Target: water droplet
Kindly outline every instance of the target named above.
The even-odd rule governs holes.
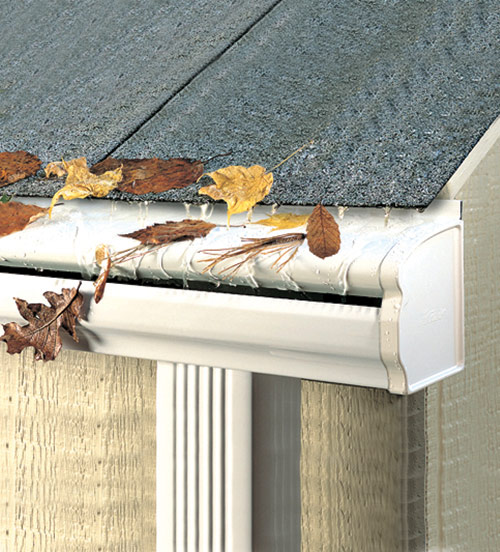
[[[348,207],[346,206],[338,206],[338,216],[340,220],[343,220],[345,213],[348,209]]]

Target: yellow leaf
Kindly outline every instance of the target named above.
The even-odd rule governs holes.
[[[91,196],[98,197],[104,197],[112,190],[117,187],[118,183],[122,180],[122,167],[108,171],[99,176],[94,174],[89,171],[85,158],[81,158],[67,163],[63,161],[63,167],[67,172],[67,177],[65,186],[58,191],[53,197],[49,211],[49,218],[51,215],[52,208],[60,197],[67,200]]]
[[[290,213],[281,213],[277,214],[271,215],[265,219],[260,220],[253,223],[272,227],[271,231],[279,230],[292,229],[306,224],[311,214],[301,215]]]
[[[224,200],[228,206],[228,226],[229,224],[231,215],[244,212],[249,210],[269,193],[273,183],[273,176],[271,172],[267,172],[265,168],[259,165],[255,165],[247,168],[242,166],[230,166],[205,174],[214,180],[215,184],[200,188],[198,194],[207,195],[216,200]]]
[[[86,157],[82,157],[71,160],[67,162],[63,161],[59,161],[53,162],[48,163],[44,170],[47,178],[53,175],[57,177],[61,177],[67,175],[67,167],[72,166],[76,166],[85,168],[87,166]]]

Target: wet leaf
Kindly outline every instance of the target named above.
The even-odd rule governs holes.
[[[52,360],[56,358],[62,347],[60,332],[61,327],[67,331],[75,341],[79,341],[76,332],[76,322],[82,317],[83,297],[79,292],[80,283],[77,288],[63,288],[61,294],[49,291],[43,294],[51,306],[39,303],[30,304],[22,299],[14,298],[20,314],[28,323],[25,327],[13,322],[3,324],[4,334],[0,337],[0,341],[7,342],[7,353],[12,354],[20,353],[27,347],[35,347],[35,360]]]
[[[296,228],[306,224],[311,214],[299,215],[291,213],[282,213],[278,214],[275,214],[268,217],[252,223],[261,225],[270,226],[272,231],[279,230],[283,230]]]
[[[333,216],[319,203],[314,209],[307,223],[307,239],[310,251],[315,255],[323,259],[338,253],[341,243],[340,233],[338,225]]]
[[[37,173],[41,165],[41,161],[36,156],[24,151],[18,151],[14,152],[0,152],[0,187],[10,184]]]
[[[194,219],[185,219],[181,221],[169,221],[159,224],[155,224],[128,234],[122,234],[121,236],[138,240],[144,245],[165,245],[177,241],[192,240],[196,238],[205,237],[216,225],[202,220]]]
[[[203,165],[202,161],[179,158],[165,160],[157,158],[147,159],[120,159],[108,158],[90,168],[92,172],[99,175],[106,171],[114,170],[122,166],[123,180],[119,185],[118,190],[138,195],[149,193],[159,193],[176,188],[183,188],[196,182],[203,173]]]
[[[105,172],[98,176],[90,172],[87,166],[86,160],[83,158],[84,162],[77,163],[73,162],[67,163],[63,161],[63,167],[67,172],[67,176],[65,186],[58,191],[53,197],[49,210],[49,218],[55,204],[60,197],[64,199],[69,200],[91,196],[98,197],[104,197],[112,190],[117,187],[122,178],[122,172],[120,167],[115,170]]]
[[[306,235],[302,233],[286,233],[275,236],[264,238],[242,238],[242,244],[234,247],[219,249],[211,249],[200,251],[210,256],[202,261],[208,263],[207,267],[203,271],[204,273],[212,270],[220,263],[229,259],[241,257],[237,262],[220,270],[219,274],[229,276],[233,275],[246,263],[253,260],[260,255],[279,255],[270,267],[279,271],[294,258],[297,253],[298,249],[305,239]]]
[[[29,224],[46,215],[48,211],[48,209],[29,204],[25,204],[13,201],[10,201],[6,203],[0,203],[0,237],[6,236],[15,232],[21,231]]]
[[[95,290],[94,295],[94,299],[96,304],[100,302],[103,296],[105,288],[109,274],[111,266],[111,257],[109,249],[106,245],[101,245],[96,248],[95,256],[97,262],[101,268],[100,274],[97,279],[94,283]]]
[[[250,210],[270,192],[273,182],[273,176],[271,172],[267,172],[265,168],[259,165],[255,165],[247,168],[242,166],[231,166],[205,174],[214,180],[215,184],[200,188],[198,194],[207,195],[215,200],[223,200],[227,203],[228,209],[228,225],[233,214],[241,213]]]

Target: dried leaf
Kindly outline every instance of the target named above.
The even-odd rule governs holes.
[[[108,171],[98,176],[89,171],[85,158],[81,158],[68,163],[63,160],[63,166],[67,173],[66,185],[58,191],[53,197],[49,210],[49,218],[55,204],[60,197],[67,200],[91,196],[98,197],[104,197],[112,190],[117,187],[122,178],[122,172],[120,167],[112,171]]]
[[[35,360],[52,360],[56,358],[62,347],[62,342],[59,331],[61,327],[67,331],[75,341],[79,341],[76,332],[76,322],[81,319],[83,303],[83,296],[79,293],[80,283],[77,288],[63,288],[61,294],[49,291],[43,294],[51,306],[39,303],[29,304],[24,299],[13,298],[22,317],[29,322],[26,326],[20,326],[14,322],[3,324],[4,334],[0,337],[0,341],[5,341],[7,345],[7,353],[12,354],[19,353],[29,346],[35,347]]]
[[[228,259],[239,257],[243,257],[241,260],[221,270],[220,274],[228,273],[227,276],[232,276],[246,263],[254,259],[259,255],[272,255],[279,254],[277,258],[271,266],[279,272],[285,265],[293,259],[304,240],[306,235],[302,233],[288,233],[265,238],[242,238],[243,245],[228,248],[203,250],[201,252],[212,256],[202,261],[210,264],[202,272],[211,271],[217,264]]]
[[[272,227],[270,231],[291,229],[296,228],[302,226],[306,224],[310,216],[309,214],[303,215],[299,215],[291,213],[282,213],[278,214],[271,215],[265,219],[260,220],[253,223]]]
[[[122,234],[121,236],[138,240],[144,245],[165,245],[177,241],[192,240],[196,238],[205,237],[216,225],[202,220],[194,219],[185,219],[181,221],[170,221],[160,224],[155,224],[128,234]]]
[[[29,204],[25,204],[13,201],[5,203],[0,203],[0,237],[6,236],[12,233],[23,230],[27,225],[42,217],[47,214],[48,209]]]
[[[0,187],[13,183],[26,177],[36,174],[42,164],[38,157],[24,151],[17,151],[15,152],[0,152]]]
[[[76,167],[83,168],[83,169],[87,168],[87,162],[85,157],[79,157],[81,158],[76,158],[69,161],[59,161],[48,163],[44,170],[47,178],[53,175],[57,177],[64,177],[67,173],[67,168],[71,166]]]
[[[120,159],[108,158],[90,168],[92,172],[99,175],[106,171],[112,170],[122,167],[123,179],[117,188],[121,191],[138,195],[149,193],[160,193],[175,188],[183,188],[196,182],[203,173],[203,165],[202,161],[179,158],[174,158],[166,160],[156,158],[148,159]]]
[[[307,223],[307,239],[310,251],[315,255],[323,259],[338,253],[341,243],[339,228],[337,223],[332,215],[319,203],[314,209]]]
[[[94,299],[96,304],[100,302],[103,296],[105,288],[109,274],[111,266],[111,257],[109,249],[106,245],[101,245],[96,248],[95,256],[97,262],[101,268],[100,273],[94,285],[95,286]]]
[[[198,194],[207,195],[215,200],[224,200],[228,206],[228,226],[232,215],[250,210],[253,206],[264,198],[269,193],[273,183],[273,176],[271,172],[267,172],[265,168],[259,165],[255,165],[248,168],[241,166],[231,166],[205,174],[214,180],[215,184],[200,188]]]

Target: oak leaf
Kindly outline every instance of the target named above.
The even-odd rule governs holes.
[[[105,172],[101,175],[96,175],[90,172],[87,166],[86,160],[81,163],[67,163],[63,161],[63,167],[67,172],[67,176],[65,186],[58,191],[53,197],[49,210],[49,218],[55,204],[60,196],[64,199],[69,200],[91,196],[98,197],[104,197],[112,190],[117,187],[122,178],[122,171],[120,167],[114,170]]]
[[[301,215],[290,213],[281,213],[268,216],[267,218],[256,221],[252,224],[257,224],[261,225],[270,226],[272,231],[279,230],[283,230],[296,228],[306,224],[311,214]]]
[[[250,210],[270,192],[273,182],[273,175],[260,165],[255,165],[250,167],[236,166],[230,166],[211,172],[205,174],[213,179],[215,183],[199,189],[198,194],[207,195],[215,200],[223,200],[227,203],[228,209],[227,213],[229,226],[230,218],[233,214],[241,213]]]
[[[217,225],[198,219],[185,219],[181,221],[168,221],[164,223],[158,223],[136,231],[126,234],[122,234],[119,236],[135,239],[139,241],[144,245],[165,245],[177,241],[192,240],[196,238],[204,237]]]
[[[341,243],[340,233],[338,225],[333,216],[319,203],[314,209],[309,218],[306,229],[307,233],[307,238],[309,249],[313,254],[323,259],[338,253]]]
[[[105,245],[101,245],[96,248],[95,256],[97,262],[101,268],[100,274],[97,279],[94,283],[95,290],[94,295],[94,299],[96,304],[100,302],[103,296],[105,288],[111,267],[112,263],[109,248]]]
[[[36,174],[41,165],[41,161],[36,156],[24,151],[18,151],[14,152],[0,152],[0,187],[13,183],[26,177]]]
[[[67,331],[77,343],[78,339],[76,332],[76,322],[82,318],[83,296],[79,293],[80,283],[77,288],[63,288],[61,294],[49,291],[43,294],[51,306],[39,303],[27,303],[24,299],[14,298],[19,312],[24,319],[28,321],[28,325],[22,326],[14,322],[3,324],[4,334],[0,337],[0,341],[5,341],[7,345],[7,353],[12,354],[20,353],[27,347],[35,347],[35,360],[55,360],[62,347],[62,342],[60,334],[61,327]]]
[[[121,191],[139,195],[149,193],[160,193],[175,188],[183,188],[196,182],[203,173],[203,165],[202,161],[180,158],[174,158],[166,160],[157,158],[147,159],[122,159],[108,158],[92,166],[91,171],[99,176],[107,171],[122,167],[123,179],[117,188]]]
[[[25,204],[13,201],[10,201],[6,203],[0,203],[0,237],[6,236],[15,232],[21,231],[29,224],[46,215],[48,211],[48,209],[29,204]]]

